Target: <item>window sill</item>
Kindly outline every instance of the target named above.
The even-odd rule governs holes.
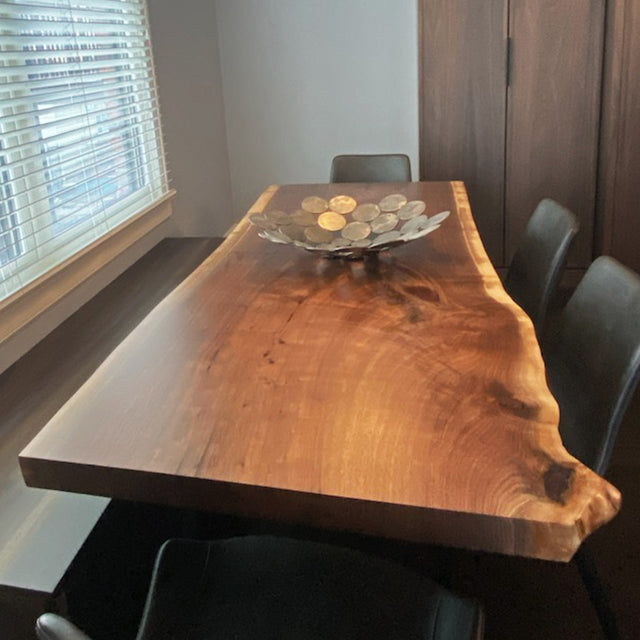
[[[80,300],[71,300],[72,294],[95,277],[108,265],[149,237],[155,245],[164,235],[153,239],[153,233],[172,215],[172,202],[176,192],[172,189],[168,194],[136,215],[124,222],[107,234],[0,303],[0,373],[29,348],[89,299],[119,273],[115,273],[98,287],[91,287],[80,296]],[[58,306],[66,302],[66,309],[62,312],[52,313],[53,317],[35,330],[36,337],[21,339],[21,335],[39,323]],[[144,252],[150,249],[152,245],[144,248]]]

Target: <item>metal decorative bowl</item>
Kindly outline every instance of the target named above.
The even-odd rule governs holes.
[[[402,193],[391,193],[377,203],[367,202],[359,203],[350,195],[339,195],[327,200],[318,196],[310,196],[303,199],[299,208],[292,211],[270,210],[250,216],[250,221],[260,229],[259,236],[275,243],[290,244],[312,251],[320,252],[328,257],[361,257],[369,253],[374,253],[418,239],[437,229],[451,212],[445,211],[429,217],[423,214],[427,205],[421,200],[408,201]]]

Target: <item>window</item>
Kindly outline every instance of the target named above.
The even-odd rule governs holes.
[[[4,299],[149,206],[168,192],[151,52],[145,0],[0,0],[0,299]]]

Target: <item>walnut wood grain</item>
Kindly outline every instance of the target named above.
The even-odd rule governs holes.
[[[546,385],[544,367],[531,322],[505,293],[479,239],[462,183],[408,183],[404,184],[304,185],[268,188],[252,210],[295,208],[306,194],[328,196],[343,192],[369,202],[395,190],[426,201],[428,215],[449,208],[453,213],[434,234],[371,261],[327,260],[293,247],[275,245],[259,238],[246,217],[216,252],[140,324],[19,456],[25,478],[30,485],[234,512],[423,541],[567,561],[585,536],[615,515],[621,498],[617,490],[564,451],[558,433],[558,408]]]

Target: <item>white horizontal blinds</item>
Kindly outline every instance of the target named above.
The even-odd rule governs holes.
[[[89,244],[166,193],[168,188],[164,161],[145,0],[0,0],[0,263],[0,299],[5,298]]]

